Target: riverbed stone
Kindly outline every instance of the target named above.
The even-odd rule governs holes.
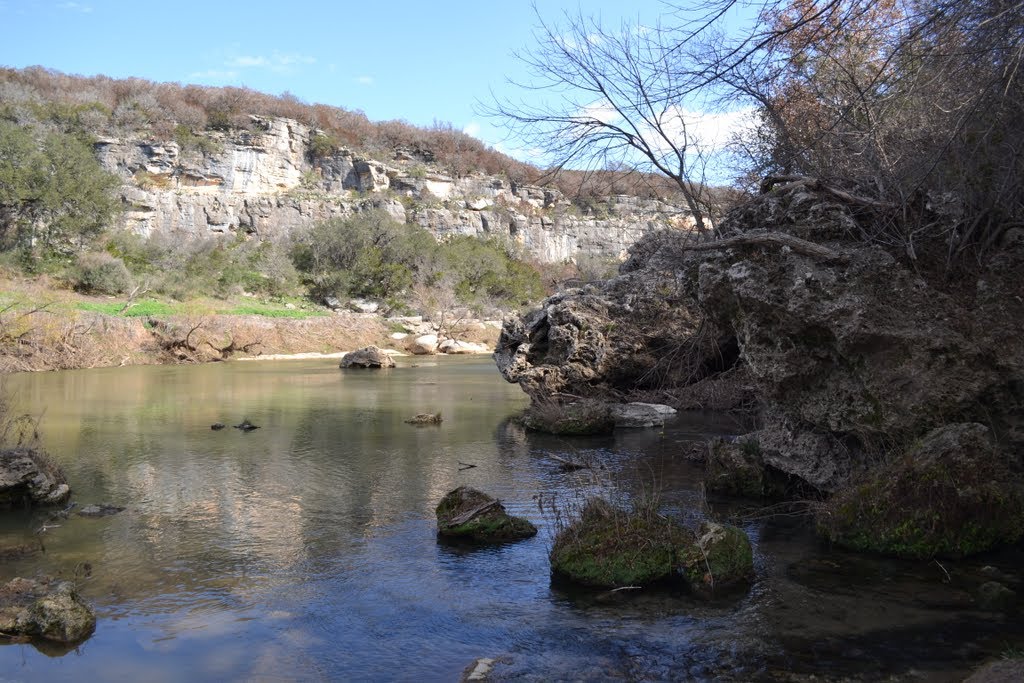
[[[470,487],[460,486],[444,496],[435,510],[438,526],[438,535],[443,538],[453,540],[462,540],[480,543],[497,543],[518,540],[534,536],[537,532],[536,527],[526,519],[509,515],[502,504],[495,498]]]
[[[649,509],[632,511],[619,508],[600,498],[592,498],[586,502],[577,519],[557,533],[549,556],[553,577],[588,587],[611,589],[629,586],[641,587],[673,578],[678,550],[694,544],[693,534],[680,524]]]
[[[586,400],[563,404],[550,400],[540,400],[532,403],[522,416],[522,423],[527,429],[562,436],[574,436],[608,434],[615,429],[615,421],[609,404],[602,401]]]
[[[395,362],[387,353],[375,346],[369,346],[358,350],[345,354],[340,363],[340,368],[390,368],[395,366]]]
[[[612,404],[610,408],[616,428],[646,428],[663,426],[667,419],[675,416],[677,411],[668,405],[637,402],[622,404]]]
[[[414,355],[429,355],[437,352],[439,340],[436,334],[426,334],[417,336],[407,347],[407,350]]]
[[[753,575],[753,555],[751,543],[746,533],[740,528],[730,525],[705,520],[698,529],[696,543],[689,545],[681,551],[679,569],[687,583],[694,590],[700,592],[712,592],[737,585],[749,581]]]
[[[124,507],[115,505],[110,503],[102,503],[100,504],[92,504],[86,505],[79,509],[76,514],[83,517],[88,517],[95,518],[113,515],[125,510]]]
[[[1017,593],[998,581],[987,581],[979,586],[976,592],[975,597],[978,606],[982,609],[990,611],[1008,611],[1014,608],[1017,602]]]
[[[60,467],[43,451],[29,448],[0,449],[0,509],[28,505],[56,505],[65,502],[70,496],[70,488]]]
[[[958,558],[982,552],[1003,544],[1015,543],[1024,533],[1024,488],[1012,457],[994,443],[986,426],[975,423],[959,423],[933,430],[918,444],[892,463],[886,463],[861,482],[836,494],[817,510],[817,528],[826,538],[846,547],[915,559],[942,557]]]
[[[37,637],[60,642],[78,642],[91,635],[95,627],[96,619],[92,609],[80,597],[71,582],[45,578],[37,580],[22,578],[16,578],[0,587],[0,632],[17,636]]]

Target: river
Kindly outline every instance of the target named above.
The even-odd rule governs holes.
[[[547,552],[558,515],[538,501],[552,501],[564,514],[597,489],[625,501],[636,495],[659,495],[668,513],[691,519],[702,503],[701,470],[680,456],[689,443],[706,435],[737,433],[739,426],[722,416],[684,415],[669,427],[568,441],[524,432],[507,419],[527,405],[521,390],[503,382],[488,358],[403,358],[388,371],[342,371],[330,360],[238,362],[192,366],[154,366],[13,375],[5,389],[19,408],[41,417],[41,444],[65,468],[77,504],[110,502],[128,508],[116,516],[94,519],[73,516],[41,535],[46,551],[0,565],[0,580],[43,572],[75,578],[100,619],[94,636],[74,649],[13,643],[0,647],[0,681],[453,680],[478,657],[501,658],[496,672],[513,680],[802,680],[811,673],[866,681],[886,677],[955,681],[980,660],[1021,639],[1021,624],[975,609],[969,589],[981,566],[1021,567],[1019,551],[961,563],[907,563],[859,557],[820,545],[804,517],[766,516],[723,501],[709,501],[715,514],[737,514],[754,542],[758,577],[750,590],[708,601],[673,591],[578,593],[550,585]],[[538,537],[516,544],[477,549],[447,547],[436,542],[433,508],[446,492],[461,484],[481,488],[540,526]],[[27,543],[46,514],[15,512],[0,517],[0,543]],[[564,473],[549,454],[598,462],[599,470]],[[418,428],[402,422],[416,413],[441,411],[443,424]],[[215,421],[235,425],[245,417],[261,427],[254,432],[209,429]]]

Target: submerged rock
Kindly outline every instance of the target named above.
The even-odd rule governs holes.
[[[441,413],[429,413],[427,414],[418,414],[404,421],[406,424],[421,425],[441,424],[443,420]]]
[[[23,505],[56,505],[64,502],[70,497],[70,488],[60,467],[43,452],[35,449],[23,448],[0,450],[0,509]]]
[[[566,404],[546,400],[534,402],[522,415],[523,425],[528,429],[556,435],[586,435],[609,434],[615,429],[615,421],[610,405],[600,401],[580,401]]]
[[[749,581],[753,575],[753,553],[749,539],[745,532],[737,527],[713,522],[705,521],[698,530],[696,543],[686,547],[679,555],[679,569],[691,589],[702,592],[711,592]]]
[[[108,503],[92,504],[83,507],[77,511],[78,515],[84,517],[102,517],[112,515],[125,510],[125,507],[115,505]]]
[[[987,581],[979,586],[976,592],[975,598],[979,607],[985,610],[994,611],[1009,611],[1013,609],[1017,602],[1017,593],[1001,583],[996,581]]]
[[[821,507],[817,515],[817,527],[825,537],[843,546],[909,558],[961,557],[985,551],[1004,543],[1014,543],[1024,534],[1024,487],[1010,458],[993,444],[986,426],[971,423],[951,425],[934,430],[900,459],[877,470],[862,482],[836,494]]]
[[[339,367],[344,368],[390,368],[395,366],[394,360],[385,352],[375,346],[370,346],[345,354],[340,363]]]
[[[643,586],[673,578],[679,549],[691,547],[695,540],[692,533],[681,525],[650,510],[631,512],[617,508],[602,499],[593,498],[587,501],[577,520],[560,531],[555,538],[550,554],[551,569],[554,576],[593,588],[615,588],[629,586]]]
[[[526,519],[509,515],[498,500],[473,488],[462,486],[446,494],[435,510],[438,526],[438,535],[445,539],[465,540],[480,543],[492,543],[518,540],[534,536],[537,532],[536,527]]]
[[[79,596],[70,582],[45,578],[37,581],[23,578],[16,578],[0,587],[0,632],[6,635],[36,637],[61,642],[78,642],[91,635],[95,627],[96,619],[92,610]]]

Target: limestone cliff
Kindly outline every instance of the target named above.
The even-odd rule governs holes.
[[[687,212],[660,201],[617,195],[586,211],[568,201],[556,190],[512,183],[504,179],[482,175],[454,178],[443,174],[429,164],[401,154],[387,164],[343,149],[323,157],[312,153],[310,143],[316,132],[293,120],[253,116],[254,130],[205,132],[183,148],[178,142],[137,137],[100,139],[95,147],[103,167],[123,177],[122,197],[127,209],[122,218],[125,226],[143,234],[164,234],[187,240],[223,234],[251,234],[274,240],[318,220],[349,215],[370,208],[382,209],[400,221],[419,224],[439,238],[454,234],[509,237],[542,262],[561,262],[581,257],[618,258],[645,233],[658,228],[690,226]]]

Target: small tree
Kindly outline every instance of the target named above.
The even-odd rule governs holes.
[[[556,94],[556,98],[535,103],[496,100],[489,113],[503,118],[512,133],[553,160],[556,170],[566,166],[599,169],[628,167],[659,173],[672,180],[680,191],[699,231],[708,230],[714,217],[714,203],[705,182],[708,164],[714,152],[711,141],[701,137],[696,116],[688,110],[683,96],[690,91],[690,74],[669,67],[677,61],[675,41],[667,40],[661,28],[625,24],[613,29],[606,28],[598,19],[566,14],[564,24],[556,26],[540,20],[534,47],[518,55],[535,79],[520,88]]]
[[[120,183],[119,179],[101,168],[87,142],[76,135],[52,131],[37,142],[32,130],[21,127],[9,121],[0,120],[0,224],[4,248],[19,247],[27,252],[68,253],[82,246],[108,226],[116,214],[118,203],[112,194]]]

